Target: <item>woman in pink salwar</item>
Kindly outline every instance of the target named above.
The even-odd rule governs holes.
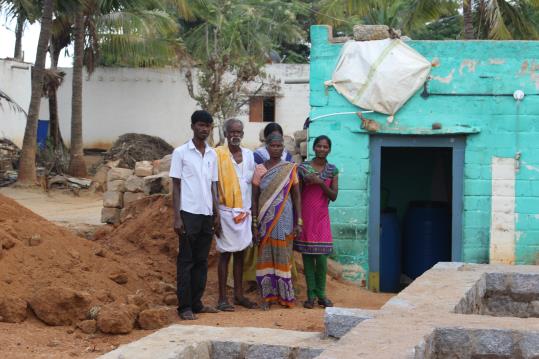
[[[314,307],[317,298],[318,304],[323,307],[330,307],[334,305],[326,296],[325,289],[326,285],[327,259],[333,248],[332,238],[328,206],[330,201],[335,201],[338,193],[338,171],[335,165],[328,163],[327,157],[331,150],[331,140],[326,136],[320,136],[315,139],[313,147],[315,154],[315,159],[300,164],[298,171],[302,188],[301,196],[302,204],[303,231],[300,238],[296,238],[294,242],[294,249],[302,253],[308,298],[304,303],[304,307],[310,309]]]

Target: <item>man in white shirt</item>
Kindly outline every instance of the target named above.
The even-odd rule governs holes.
[[[205,111],[200,110],[194,112],[191,117],[191,128],[193,132],[193,139],[173,151],[170,173],[173,185],[174,231],[179,235],[179,253],[177,259],[177,279],[178,313],[183,320],[192,320],[196,319],[195,313],[213,313],[218,312],[215,308],[204,306],[201,301],[206,285],[208,265],[208,257],[214,232],[218,236],[220,232],[220,220],[218,208],[218,194],[217,190],[218,176],[217,159],[215,151],[205,143],[211,132],[213,120],[211,115]]]
[[[243,273],[244,250],[252,244],[251,217],[251,205],[252,187],[251,183],[255,168],[254,156],[251,150],[239,146],[244,134],[242,121],[235,119],[229,119],[225,124],[225,133],[227,140],[227,144],[216,148],[218,161],[219,183],[219,208],[221,220],[221,233],[216,239],[216,247],[220,254],[218,269],[219,289],[219,296],[217,309],[223,311],[234,311],[234,306],[229,303],[226,294],[226,287],[229,260],[233,254],[234,303],[250,309],[255,308],[256,304],[250,301],[243,295]]]

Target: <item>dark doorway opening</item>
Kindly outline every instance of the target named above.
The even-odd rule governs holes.
[[[464,161],[464,138],[400,136],[372,136],[371,141],[371,183],[369,221],[369,284],[372,289],[387,292],[397,292],[438,262],[460,261],[462,232],[461,225],[463,169]]]
[[[381,229],[380,234],[380,290],[392,292],[399,290],[437,262],[451,260],[451,219],[452,197],[452,149],[433,147],[382,147],[381,153],[380,220]]]

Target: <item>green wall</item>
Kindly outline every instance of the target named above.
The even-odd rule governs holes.
[[[377,120],[382,126],[380,133],[432,135],[431,124],[438,121],[444,127],[435,134],[467,133],[465,156],[462,261],[488,264],[491,216],[491,162],[493,157],[514,158],[517,152],[521,153],[520,168],[516,174],[516,205],[515,264],[534,264],[539,245],[539,42],[531,41],[410,41],[406,42],[430,61],[436,60],[440,65],[432,68],[428,99],[421,98],[419,91],[398,111],[392,124],[386,124],[387,115],[369,113],[368,117]],[[346,266],[345,277],[362,282],[368,278],[368,240],[367,236],[369,192],[369,135],[362,130],[356,115],[339,115],[316,120],[309,126],[310,145],[316,136],[326,133],[334,142],[330,160],[340,168],[340,190],[338,199],[330,208],[335,246],[334,257]],[[330,79],[343,43],[330,42],[329,26],[312,26],[311,31],[312,46],[311,51],[310,86],[311,119],[324,114],[359,110],[331,87],[325,89],[324,82]],[[511,96],[517,88],[525,92],[526,98],[519,103]]]

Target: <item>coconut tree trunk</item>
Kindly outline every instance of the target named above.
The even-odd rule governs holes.
[[[54,150],[56,151],[64,148],[63,140],[61,134],[59,123],[58,107],[57,94],[57,88],[54,88],[53,91],[50,91],[48,99],[49,105],[49,123],[50,135]],[[50,47],[51,59],[51,69],[55,69],[56,71],[60,53],[60,50],[55,48],[51,41]]]
[[[53,0],[43,0],[43,9],[41,21],[41,26],[36,55],[35,63],[32,69],[31,82],[31,99],[29,107],[20,162],[18,182],[24,184],[34,184],[36,180],[36,169],[35,162],[37,143],[37,122],[39,114],[43,84],[43,71],[45,67],[46,54],[52,28]]]
[[[464,31],[464,38],[467,40],[471,40],[475,38],[473,25],[472,6],[472,0],[463,0],[463,9]]]
[[[82,130],[82,92],[83,70],[84,42],[84,17],[82,13],[76,16],[74,30],[74,59],[72,85],[72,103],[71,128],[70,162],[68,172],[75,177],[87,177],[87,172],[84,160]]]
[[[22,35],[23,37],[25,19],[24,15],[20,14],[17,17],[17,22],[15,30],[15,36],[16,36],[15,40],[14,59],[21,61],[23,60],[22,53]]]

